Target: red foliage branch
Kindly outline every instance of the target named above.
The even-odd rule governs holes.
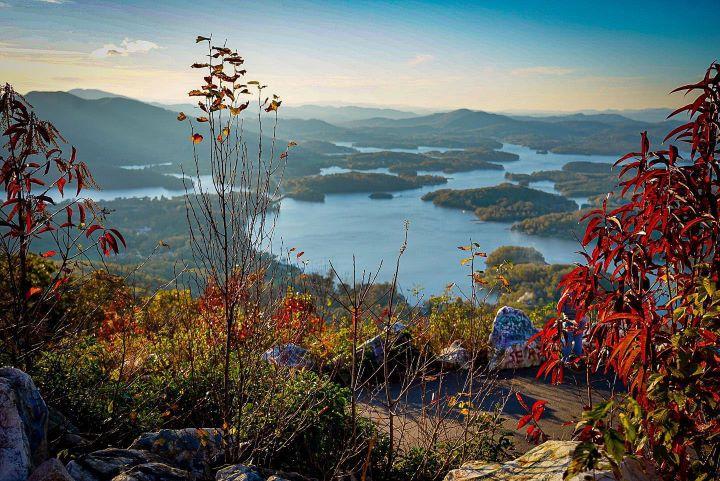
[[[670,115],[688,114],[689,120],[671,131],[663,141],[673,140],[684,148],[669,145],[665,150],[652,150],[646,133],[641,134],[640,151],[629,153],[618,160],[621,207],[610,209],[607,201],[587,215],[588,226],[581,244],[590,250],[584,253],[585,262],[579,265],[562,280],[557,319],[552,319],[538,335],[546,360],[537,375],[551,375],[554,382],[561,382],[564,366],[561,349],[565,329],[559,320],[564,305],[571,301],[577,309],[577,320],[587,316],[585,355],[590,369],[613,371],[628,387],[629,393],[646,413],[663,407],[676,427],[666,458],[676,460],[663,467],[666,473],[677,472],[684,478],[693,457],[699,456],[704,440],[720,436],[720,355],[718,349],[718,314],[712,314],[720,271],[720,167],[717,160],[720,106],[720,64],[712,63],[701,81],[673,90],[697,93],[697,97]],[[657,453],[663,444],[664,427],[659,420],[647,415],[642,426],[649,437],[649,448]],[[657,385],[664,383],[679,394],[661,398],[657,393]],[[680,150],[690,153],[685,159],[680,156]]]
[[[0,144],[0,183],[4,191],[0,212],[0,243],[5,279],[9,288],[11,306],[5,316],[0,313],[0,334],[7,339],[13,356],[18,363],[32,350],[42,323],[53,305],[44,306],[43,301],[59,297],[61,288],[69,283],[75,259],[85,257],[88,249],[98,247],[105,256],[119,252],[119,244],[125,245],[125,241],[120,231],[102,226],[103,213],[99,212],[91,201],[80,197],[83,188],[94,183],[85,163],[78,160],[76,148],[72,147],[69,155],[64,155],[61,147],[65,140],[51,123],[38,118],[29,103],[7,83],[0,91]],[[32,285],[30,259],[33,241],[46,238],[55,247],[39,255],[58,260],[55,276],[47,286]],[[53,195],[64,197],[66,187],[75,183],[74,198],[57,207]],[[92,237],[97,239],[88,246],[81,246],[80,242]]]

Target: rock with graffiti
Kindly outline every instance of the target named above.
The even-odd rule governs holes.
[[[541,359],[536,342],[528,342],[538,331],[523,311],[504,305],[496,314],[493,325],[493,329],[489,338],[491,349],[490,369],[515,369],[540,365]]]

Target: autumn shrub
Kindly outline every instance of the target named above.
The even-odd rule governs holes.
[[[438,451],[430,450],[418,446],[414,446],[399,454],[392,468],[392,479],[420,479],[430,481],[441,480],[444,476],[441,472],[443,471],[444,461]]]
[[[269,364],[257,367],[263,372],[253,377],[251,382],[244,387],[247,398],[240,413],[238,441],[250,441],[253,447],[251,458],[266,466],[301,472],[310,475],[318,475],[324,478],[340,465],[347,446],[343,442],[351,443],[351,426],[349,414],[349,390],[332,382],[326,377],[307,370],[285,370]],[[284,383],[276,383],[275,371],[282,370]]]
[[[507,460],[513,445],[512,440],[512,433],[502,426],[503,419],[500,414],[501,406],[497,405],[485,413],[478,410],[466,401],[461,409],[469,419],[466,435],[444,440],[437,440],[429,445],[413,445],[399,451],[390,471],[389,480],[407,479],[411,480],[434,481],[445,478],[449,470],[456,469],[469,460],[482,460],[488,462],[499,462]]]
[[[520,264],[502,264],[488,268],[482,275],[483,287],[496,295],[498,305],[510,305],[524,310],[531,309],[557,301],[561,290],[557,287],[562,277],[572,270],[572,266],[560,264],[551,264],[524,263]]]
[[[60,412],[79,429],[81,433],[97,447],[127,445],[141,433],[167,427],[181,427],[213,425],[218,422],[218,405],[208,393],[221,386],[216,371],[209,366],[180,374],[167,371],[159,365],[145,367],[142,372],[134,372],[132,376],[124,376],[118,364],[119,356],[107,354],[106,346],[91,337],[73,340],[72,345],[44,353],[40,358],[32,374],[48,405]]]
[[[720,473],[720,326],[718,309],[720,270],[720,213],[720,166],[717,159],[720,122],[720,64],[713,63],[699,82],[675,89],[698,95],[672,114],[688,113],[689,119],[671,131],[664,140],[674,139],[680,146],[672,145],[653,151],[646,133],[642,133],[639,151],[627,154],[618,161],[621,191],[618,196],[628,202],[611,208],[609,201],[589,213],[587,229],[582,242],[587,249],[584,263],[573,269],[560,283],[563,290],[558,312],[569,302],[577,311],[577,319],[589,318],[585,326],[570,322],[549,321],[540,336],[547,360],[539,374],[550,374],[556,383],[563,380],[562,340],[565,328],[585,330],[585,358],[588,369],[615,372],[628,388],[628,394],[594,406],[585,413],[579,436],[584,443],[573,466],[575,471],[589,466],[605,455],[617,471],[627,456],[639,456],[664,479],[697,480],[719,479]]]
[[[430,297],[428,305],[428,312],[424,319],[414,327],[414,335],[418,345],[427,344],[432,351],[437,354],[457,340],[474,355],[482,357],[486,356],[489,348],[488,341],[492,326],[494,315],[492,307],[486,304],[474,304],[460,297],[452,296],[449,292],[443,295]]]
[[[96,207],[92,201],[81,196],[83,188],[94,185],[92,175],[74,147],[66,149],[65,140],[53,124],[39,118],[24,97],[15,91],[11,85],[5,83],[0,92],[0,183],[3,189],[3,201],[0,207],[0,248],[3,260],[3,277],[7,287],[3,293],[3,308],[0,312],[0,339],[7,354],[14,364],[27,368],[32,366],[35,355],[44,347],[48,337],[66,328],[65,324],[58,321],[55,305],[67,288],[80,260],[85,261],[95,254],[108,256],[112,253],[117,254],[126,241],[118,230],[105,227],[105,213]],[[33,255],[42,239],[53,247],[41,253],[42,258],[55,258],[55,262],[43,267],[52,271],[46,275],[44,286],[32,284]],[[53,197],[64,197],[66,188],[74,191],[73,200],[58,206]]]
[[[352,357],[353,335],[354,335],[351,320],[345,317],[341,317],[329,321],[324,325],[322,330],[317,335],[307,339],[308,343],[306,347],[326,365],[331,365],[340,367],[345,366],[349,366]],[[357,336],[360,342],[373,337],[379,334],[380,330],[377,323],[366,320],[358,323]]]

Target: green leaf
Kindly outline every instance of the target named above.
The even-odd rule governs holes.
[[[570,479],[577,474],[582,472],[591,470],[596,468],[601,456],[595,444],[588,442],[580,442],[573,452],[572,458],[563,476],[564,480]]]
[[[588,420],[597,421],[604,418],[613,406],[613,400],[609,400],[598,404],[591,410],[583,413],[583,418]]]
[[[620,413],[618,417],[621,424],[623,428],[625,437],[628,442],[632,445],[634,445],[637,439],[637,429],[636,427],[630,418],[626,413]]]
[[[603,436],[605,445],[605,450],[616,462],[620,463],[625,455],[625,446],[624,441],[616,430],[612,429],[609,429],[605,431]]]
[[[703,286],[708,294],[713,297],[717,289],[715,284],[711,279],[707,278],[703,278],[702,281]]]

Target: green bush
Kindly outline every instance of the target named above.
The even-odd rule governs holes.
[[[512,246],[502,246],[490,253],[486,259],[486,267],[493,267],[506,263],[519,264],[525,264],[529,263],[538,264],[546,264],[545,259],[541,252],[532,247]]]
[[[59,411],[83,433],[101,446],[126,445],[142,433],[163,428],[177,428],[195,426],[220,426],[218,402],[209,394],[216,391],[221,384],[221,372],[208,366],[200,366],[192,372],[185,370],[177,371],[158,365],[156,370],[147,365],[142,372],[125,375],[118,370],[118,353],[108,353],[107,346],[90,337],[79,339],[41,355],[32,374],[48,405]]]

